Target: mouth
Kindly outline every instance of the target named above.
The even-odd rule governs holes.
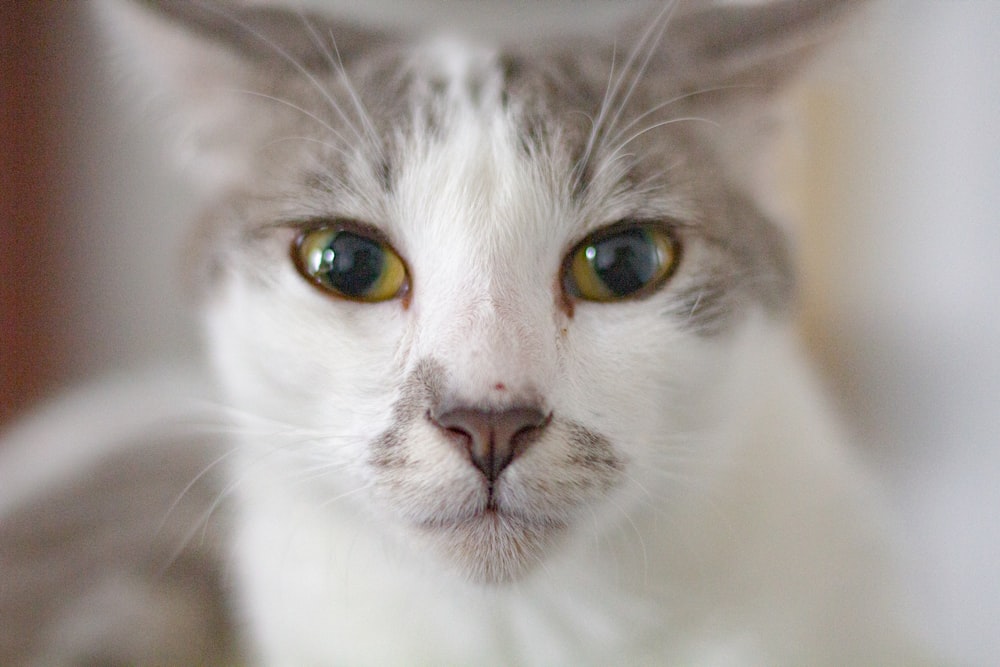
[[[416,523],[420,528],[426,530],[460,530],[486,523],[494,523],[505,527],[524,526],[539,530],[558,530],[565,527],[565,522],[545,517],[530,516],[498,506],[495,502],[489,502],[484,507],[471,512],[455,516],[441,516],[424,518]]]
[[[491,503],[476,511],[458,517],[438,517],[425,520],[418,524],[418,532],[425,542],[470,581],[483,584],[504,584],[520,579],[534,569],[544,558],[545,553],[566,529],[564,522],[547,518],[526,516]]]

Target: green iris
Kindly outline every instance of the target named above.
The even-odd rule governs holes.
[[[336,228],[321,228],[301,235],[296,241],[294,249],[298,268],[308,279],[338,296],[353,300],[367,302],[379,302],[395,298],[404,292],[407,284],[407,271],[402,259],[390,246],[379,240],[354,231]]]
[[[650,224],[637,224],[628,226],[618,225],[597,232],[580,243],[568,256],[563,285],[569,294],[587,300],[605,302],[617,300],[640,294],[661,284],[672,272],[678,257],[678,247],[672,236],[663,228]]]

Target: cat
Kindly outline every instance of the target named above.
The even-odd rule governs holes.
[[[245,2],[115,0],[103,6],[141,76],[163,90],[187,164],[212,194],[191,246],[190,280],[199,289],[210,371],[90,389],[9,432],[0,465],[0,627],[2,664],[523,665],[911,665],[923,658],[904,621],[877,498],[830,413],[793,332],[794,271],[787,230],[770,215],[758,183],[777,95],[853,10],[854,3],[820,0],[755,3],[671,2],[601,34],[496,44],[459,34],[395,35],[338,22],[316,9]],[[56,471],[32,460],[70,449]]]

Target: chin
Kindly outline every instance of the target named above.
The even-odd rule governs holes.
[[[542,564],[546,556],[566,532],[566,525],[560,521],[533,520],[500,510],[490,509],[459,520],[425,522],[416,529],[419,539],[437,555],[451,565],[453,570],[470,582],[487,585],[501,585],[513,583],[527,576]]]

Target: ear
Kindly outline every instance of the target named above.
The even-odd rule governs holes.
[[[637,31],[633,25],[631,44],[639,44],[632,56],[636,80],[651,87],[654,97],[666,101],[672,114],[710,121],[688,125],[706,145],[712,147],[732,184],[751,194],[779,220],[788,210],[786,175],[788,147],[776,141],[786,108],[780,94],[810,63],[816,52],[839,36],[865,5],[865,0],[679,0],[669,3],[655,19]]]
[[[671,68],[673,76],[681,76],[690,92],[716,90],[725,98],[727,89],[734,96],[754,97],[773,93],[800,71],[817,49],[831,39],[864,0],[727,0],[686,2],[681,0],[676,8],[670,8],[661,46],[663,54],[659,65]]]
[[[385,42],[383,35],[351,25],[335,23],[328,17],[290,7],[264,6],[249,0],[101,0],[96,6],[125,72],[133,75],[153,106],[166,109],[173,126],[170,131],[182,158],[212,182],[238,179],[269,127],[269,109],[273,114],[274,102],[266,97],[280,95],[281,82],[293,78],[316,82],[323,77],[335,76],[361,54]]]
[[[602,57],[605,83],[608,69],[622,73],[610,88],[604,106],[623,107],[629,100],[632,88],[639,86],[646,92],[643,101],[634,101],[636,115],[663,108],[665,114],[708,122],[690,123],[683,126],[717,157],[716,164],[733,186],[751,195],[777,219],[784,219],[789,211],[787,185],[781,180],[786,174],[787,146],[776,141],[786,107],[778,94],[804,69],[818,49],[834,39],[858,13],[865,0],[675,0],[662,5],[658,13],[639,23],[626,24],[626,32],[617,42],[633,45],[624,58],[621,49],[610,50]]]

